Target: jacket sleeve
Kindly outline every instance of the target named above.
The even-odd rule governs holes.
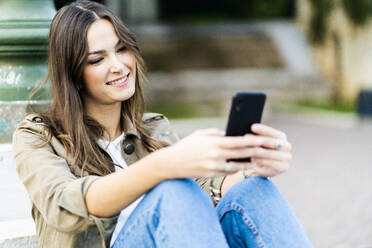
[[[168,120],[165,116],[161,114],[151,113],[147,113],[144,117],[144,123],[148,126],[151,131],[152,129],[151,135],[153,138],[161,140],[166,142],[172,145],[177,142],[179,138],[176,133],[171,130],[170,124]],[[207,192],[209,196],[212,196],[211,187],[216,191],[216,190],[220,192],[222,184],[226,176],[220,176],[222,177],[217,177],[213,179],[213,183],[211,178],[195,178],[196,182]],[[215,205],[219,199],[212,197]]]
[[[59,231],[77,233],[85,230],[94,225],[105,225],[105,222],[110,221],[110,218],[98,218],[89,214],[85,202],[85,195],[90,184],[99,177],[95,176],[87,176],[79,178],[72,174],[66,160],[55,153],[52,147],[48,143],[43,145],[45,137],[42,132],[27,127],[27,120],[16,129],[13,138],[13,152],[19,177],[25,186],[32,204],[42,215],[46,223]],[[38,126],[44,124],[34,124]]]

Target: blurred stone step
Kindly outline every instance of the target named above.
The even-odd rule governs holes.
[[[197,25],[176,25],[155,23],[142,25],[130,25],[138,36],[145,60],[149,65],[148,69],[162,69],[167,71],[177,67],[180,71],[186,68],[208,69],[217,66],[217,68],[227,68],[250,67],[269,68],[275,65],[280,68],[285,67],[293,73],[299,75],[309,75],[319,73],[313,60],[311,48],[304,33],[299,28],[295,21],[288,19],[276,19],[278,20],[251,22],[244,22]],[[206,60],[210,62],[209,66],[196,60],[193,65],[187,62],[193,55],[197,57],[202,61]],[[213,50],[215,48],[214,53],[209,54],[205,51]],[[158,65],[163,63],[165,66]]]
[[[21,219],[6,221],[0,221],[0,248],[38,248],[38,241],[36,235],[35,225],[32,219],[28,218],[29,219]]]
[[[205,100],[225,100],[230,101],[232,95],[238,91],[264,91],[268,96],[268,100],[281,100],[318,99],[326,99],[331,95],[332,89],[330,84],[321,77],[317,75],[298,76],[285,69],[230,69],[228,70],[186,70],[175,72],[155,72],[149,73],[148,78],[149,82],[146,86],[146,95],[150,102],[155,104],[159,103],[180,102],[184,101],[189,102]]]

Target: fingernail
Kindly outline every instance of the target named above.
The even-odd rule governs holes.
[[[254,124],[250,127],[255,131],[257,131],[259,129],[259,125],[258,124]]]

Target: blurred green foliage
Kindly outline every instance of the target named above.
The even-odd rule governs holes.
[[[310,100],[303,100],[292,103],[294,105],[298,105],[296,106],[302,107],[321,110],[325,110],[338,112],[343,113],[352,113],[356,111],[356,103],[354,102],[345,102],[330,100],[322,100],[324,101],[316,100],[312,100],[308,99]]]
[[[312,42],[317,44],[322,43],[325,37],[327,30],[326,24],[330,13],[332,8],[333,0],[310,0],[311,5],[313,10],[310,22],[310,29],[309,38]]]
[[[339,2],[334,1],[336,0],[309,0],[311,4],[312,8],[312,14],[310,22],[310,29],[309,38],[314,44],[319,44],[323,42],[327,32],[327,22],[333,8],[335,8],[337,3],[339,3],[340,3],[346,15],[352,23],[356,26],[361,26],[367,23],[367,22],[372,15],[372,0],[342,0]]]
[[[205,102],[199,101],[197,102],[172,102],[172,104],[167,103],[159,104],[161,103],[155,104],[149,104],[147,108],[147,112],[152,112],[161,113],[171,119],[185,119],[190,118],[213,117],[217,117],[227,113],[223,113],[223,103],[220,101],[211,101]]]
[[[364,25],[372,15],[372,1],[370,0],[342,0],[343,7],[345,12],[351,21],[356,25]]]
[[[284,0],[259,0],[257,1],[237,1],[240,2],[244,2],[245,4],[244,8],[241,9],[245,16],[252,18],[259,18],[282,17],[294,17],[294,1]]]

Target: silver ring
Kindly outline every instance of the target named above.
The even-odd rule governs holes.
[[[224,169],[225,172],[229,172],[231,170],[232,164],[231,163],[227,163]]]
[[[276,149],[280,149],[282,145],[281,144],[279,141],[277,141],[275,147]]]

